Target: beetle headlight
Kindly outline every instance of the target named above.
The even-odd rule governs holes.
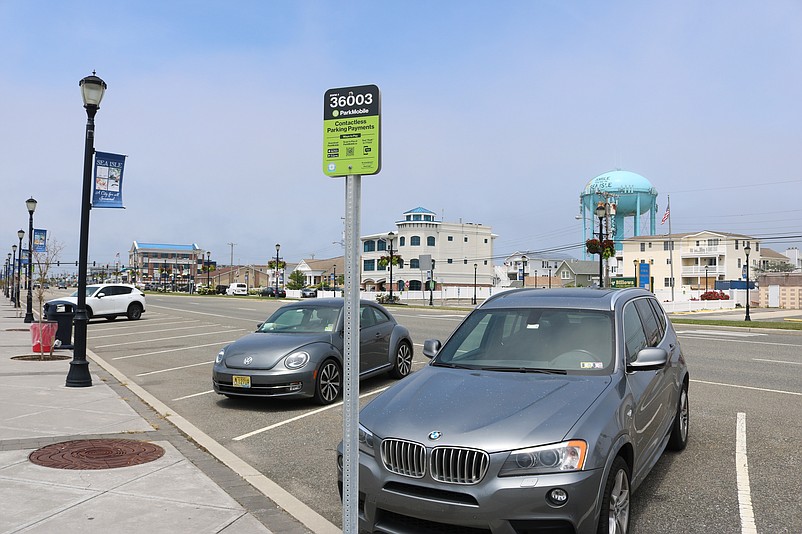
[[[221,349],[217,355],[215,359],[215,363],[217,364],[222,363],[223,360],[225,355],[225,349]]]
[[[513,476],[550,473],[582,470],[586,456],[587,444],[581,440],[574,440],[555,444],[511,451],[499,472],[499,476]]]
[[[286,367],[293,370],[303,368],[309,361],[309,354],[303,351],[299,351],[293,353],[286,357],[284,362]]]
[[[360,423],[358,429],[358,434],[359,450],[372,456],[374,455],[374,435],[368,430],[363,426]]]

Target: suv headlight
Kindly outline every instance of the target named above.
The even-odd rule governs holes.
[[[373,433],[366,429],[363,425],[359,424],[358,433],[359,450],[374,457],[374,444],[375,442]]]
[[[225,355],[225,348],[220,350],[215,359],[215,363],[218,364],[222,363]]]
[[[285,367],[289,369],[294,370],[299,369],[305,366],[309,361],[309,354],[303,351],[299,351],[291,354],[285,358],[284,363]]]
[[[511,451],[501,468],[498,476],[514,476],[551,473],[582,470],[586,456],[587,443],[578,439],[555,444]]]

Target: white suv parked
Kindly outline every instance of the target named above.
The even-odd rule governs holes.
[[[226,293],[228,295],[248,295],[248,290],[246,283],[233,283],[227,288]]]
[[[86,286],[86,309],[88,318],[99,317],[104,317],[109,320],[113,320],[120,316],[125,316],[130,320],[138,320],[145,311],[145,295],[137,288],[131,285],[123,284],[95,284]],[[77,307],[77,290],[71,296],[50,301],[44,306],[57,301],[68,301]]]

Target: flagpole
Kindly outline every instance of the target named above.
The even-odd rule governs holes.
[[[669,227],[669,249],[670,271],[671,301],[674,302],[674,288],[675,284],[674,280],[673,257],[673,251],[674,247],[673,236],[671,226],[670,203],[670,194],[667,197],[667,211]]]

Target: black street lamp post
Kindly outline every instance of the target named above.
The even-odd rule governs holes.
[[[210,288],[210,251],[206,251],[206,261],[207,281],[207,293]]]
[[[333,289],[335,292],[335,297],[336,295],[336,287],[337,283],[336,270],[336,265],[337,264],[333,265]]]
[[[429,283],[429,293],[430,291],[429,300],[429,306],[433,306],[433,290],[436,283],[434,273],[435,265],[435,261],[433,258],[431,266],[431,279]]]
[[[91,204],[92,164],[94,153],[94,119],[105,91],[107,84],[94,73],[82,79],[79,83],[87,116],[84,157],[79,245],[78,280],[76,313],[74,319],[74,331],[73,356],[66,380],[66,387],[88,387],[93,385],[86,356],[87,344],[87,329],[88,317],[86,307],[86,289],[88,264],[89,224]]]
[[[474,287],[472,304],[475,305],[477,304],[477,270],[478,266],[477,263],[474,263]]]
[[[26,314],[24,319],[24,323],[32,323],[34,319],[32,311],[32,298],[33,264],[32,258],[33,240],[33,215],[36,208],[37,202],[34,198],[30,197],[25,203],[29,213],[29,240],[28,259],[27,282]]]
[[[17,291],[16,276],[17,258],[16,256],[17,246],[15,243],[12,247],[12,258],[11,273],[12,277],[11,282],[11,301],[16,309],[17,303]]]
[[[527,256],[523,255],[521,257],[522,285],[522,287],[526,287],[526,276]]]
[[[276,250],[275,276],[275,288],[274,297],[278,299],[279,293],[278,294],[279,287],[279,266],[280,258],[279,256],[280,244],[277,243],[275,246]]]
[[[595,214],[599,219],[599,241],[600,245],[599,256],[599,287],[604,288],[603,267],[603,256],[604,228],[603,224],[606,213],[606,208],[604,202],[599,202],[595,210]]]
[[[11,261],[11,253],[8,253],[5,265],[5,277],[6,281],[5,286],[5,295],[8,299],[10,297],[9,286],[11,278],[10,273]]]
[[[21,299],[20,301],[22,278],[22,240],[25,234],[24,230],[20,229],[18,232],[19,242],[19,252],[17,255],[17,275],[16,294],[15,307],[20,308],[21,306]]]
[[[552,287],[552,269],[550,266],[548,270],[548,274],[549,280],[548,279],[549,287],[550,290]]]
[[[747,242],[744,248],[744,252],[746,257],[745,274],[746,272],[746,304],[745,321],[751,321],[750,313],[749,278],[749,257],[751,250],[749,242]]]
[[[389,244],[389,302],[392,303],[394,302],[393,297],[393,245],[394,232],[388,232]]]

